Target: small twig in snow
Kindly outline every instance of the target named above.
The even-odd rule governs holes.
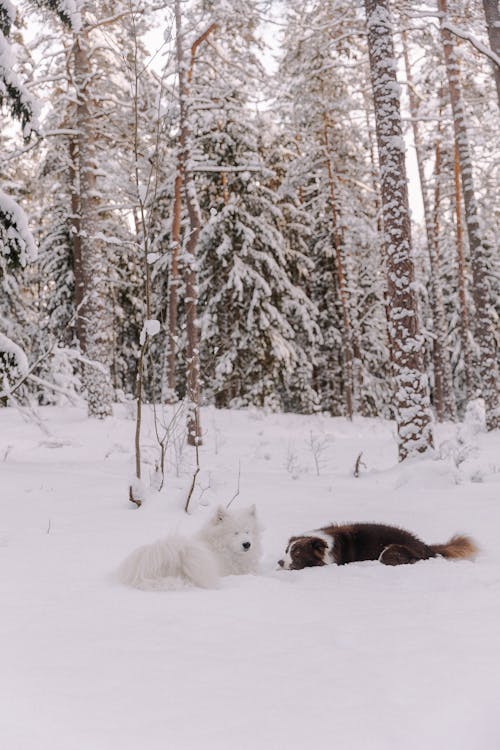
[[[142,500],[134,497],[132,485],[129,485],[129,501],[133,503],[138,507],[141,507],[142,503]]]
[[[354,469],[353,473],[354,477],[358,478],[360,474],[360,468],[362,465],[365,469],[366,468],[366,464],[361,460],[364,452],[360,452],[356,460]]]
[[[238,465],[238,471],[237,488],[235,493],[229,501],[226,506],[226,508],[229,508],[232,503],[240,493],[240,485],[241,467],[241,463],[239,460]]]
[[[200,471],[199,458],[199,448],[198,444],[195,445],[196,461],[196,468],[193,475],[191,485],[187,497],[184,510],[187,514],[189,511],[189,506],[192,495],[195,487],[197,475],[198,475]]]

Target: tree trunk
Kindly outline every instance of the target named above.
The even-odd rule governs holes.
[[[411,235],[403,138],[392,31],[388,0],[365,0],[370,64],[379,157],[388,286],[389,321],[395,383],[395,402],[400,460],[427,451],[432,445],[431,418],[427,377],[423,368],[423,338],[421,334],[411,248]]]
[[[85,351],[85,328],[81,308],[85,290],[82,274],[82,250],[80,193],[79,172],[80,174],[78,144],[76,139],[72,137],[69,143],[69,170],[71,197],[71,228],[70,237],[72,252],[72,262],[74,278],[74,288],[75,326],[76,335],[82,351]]]
[[[472,291],[475,309],[475,336],[480,350],[479,371],[486,412],[486,422],[488,430],[500,428],[500,409],[498,389],[498,370],[496,358],[496,345],[493,314],[490,295],[488,260],[488,249],[483,239],[480,226],[473,177],[473,172],[466,123],[466,115],[459,80],[459,63],[454,51],[451,34],[444,26],[447,10],[447,0],[437,0],[440,13],[441,32],[453,117],[454,134],[458,152],[467,231],[471,260],[473,283]]]
[[[182,144],[182,161],[184,169],[184,193],[189,221],[189,232],[185,249],[185,266],[184,275],[186,288],[185,297],[186,319],[186,359],[188,410],[188,444],[196,446],[201,444],[201,431],[199,411],[199,398],[200,394],[199,381],[199,351],[197,309],[198,294],[196,249],[201,226],[201,217],[196,192],[194,177],[190,167],[190,136],[188,102],[188,85],[190,76],[186,77],[184,58],[181,9],[179,0],[175,1],[176,33],[176,46],[179,83],[180,131],[179,143]]]
[[[342,340],[346,410],[350,420],[353,416],[354,385],[353,370],[353,358],[352,335],[348,297],[343,257],[343,229],[339,226],[337,202],[334,179],[334,173],[331,156],[328,128],[328,119],[326,113],[323,113],[323,133],[329,186],[333,233],[333,242],[335,254],[337,275],[343,320]]]
[[[417,120],[418,114],[418,104],[413,85],[412,74],[405,31],[403,31],[402,38],[409,99],[410,111],[417,163],[424,213],[428,253],[430,262],[431,280],[431,304],[434,328],[433,351],[434,379],[435,383],[434,394],[434,403],[438,421],[449,420],[456,420],[457,416],[453,385],[452,369],[449,354],[446,348],[447,328],[442,289],[441,267],[438,246],[438,237],[434,235],[434,225],[426,183],[424,163],[424,151]]]
[[[183,180],[183,164],[182,160],[183,146],[179,140],[178,149],[177,172],[174,185],[174,199],[171,235],[171,245],[169,271],[168,286],[167,329],[167,354],[166,358],[167,372],[167,390],[166,399],[169,403],[175,400],[176,386],[176,372],[177,322],[178,291],[179,279],[179,259]]]
[[[167,354],[166,359],[168,392],[166,396],[168,401],[174,401],[176,389],[176,359],[178,314],[177,316],[179,276],[179,260],[181,241],[182,195],[185,189],[185,167],[186,147],[185,138],[189,133],[188,128],[181,125],[183,121],[187,127],[187,105],[181,114],[181,124],[178,142],[177,169],[174,187],[174,199],[171,238],[171,247],[168,290],[167,325]],[[217,24],[213,23],[192,43],[190,65],[186,75],[184,68],[179,68],[179,86],[181,106],[186,103],[189,89],[192,79],[197,50],[201,43],[206,40],[210,33],[217,28]],[[177,61],[183,61],[184,55],[182,40],[182,18],[180,9],[176,4],[177,42]],[[222,174],[222,178],[225,202],[227,202],[226,175]]]
[[[500,58],[500,12],[498,0],[483,0],[483,4],[489,40],[492,51]],[[497,92],[497,99],[500,108],[500,67],[491,61]]]
[[[387,267],[383,223],[383,218],[380,191],[380,187],[378,179],[379,167],[376,160],[372,132],[372,125],[370,121],[369,105],[365,96],[365,113],[369,144],[370,160],[371,169],[370,170],[371,182],[374,198],[376,217],[377,234],[380,244],[380,252],[382,265],[383,269]],[[390,367],[392,368],[393,358],[390,336],[388,296],[386,279],[384,279],[383,296],[383,300],[386,323],[387,346],[389,354]]]
[[[95,364],[84,363],[82,372],[84,386],[87,393],[89,415],[101,418],[112,414],[112,390],[110,374],[110,364],[112,357],[112,324],[110,295],[108,291],[108,276],[106,244],[95,237],[98,233],[100,218],[99,214],[100,200],[96,175],[98,170],[96,117],[99,107],[93,96],[92,88],[94,75],[88,32],[84,27],[75,37],[73,48],[74,77],[77,97],[76,114],[78,134],[74,148],[78,158],[78,177],[74,184],[78,183],[80,194],[73,197],[73,206],[80,209],[76,212],[74,228],[79,228],[79,239],[75,239],[74,247],[77,251],[75,257],[76,301],[79,307],[77,317],[82,353]]]
[[[455,198],[456,224],[456,237],[458,272],[458,288],[460,319],[460,334],[463,362],[464,360],[464,370],[466,394],[466,400],[469,401],[473,397],[472,380],[472,356],[469,338],[469,314],[467,302],[466,291],[465,257],[464,250],[462,222],[461,191],[459,158],[456,144],[455,142],[454,155],[454,176]]]

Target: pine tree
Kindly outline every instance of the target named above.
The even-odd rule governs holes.
[[[475,335],[480,351],[479,367],[486,410],[486,423],[489,430],[500,428],[500,414],[498,372],[498,366],[496,356],[496,344],[490,288],[489,251],[480,226],[470,147],[467,130],[467,122],[459,78],[459,67],[450,33],[445,25],[447,10],[446,0],[438,0],[438,5],[441,16],[441,32],[450,97],[452,107],[454,132],[459,161],[467,231],[471,256],[473,281],[472,289],[475,309]]]
[[[361,19],[353,3],[337,0],[328,4],[318,2],[289,4],[284,44],[286,51],[279,72],[281,83],[278,93],[279,114],[290,137],[296,144],[296,157],[291,167],[295,187],[301,194],[312,222],[310,251],[315,263],[311,291],[319,310],[322,341],[318,348],[315,377],[323,406],[336,414],[373,413],[375,403],[389,402],[389,389],[383,385],[388,356],[383,323],[383,290],[377,270],[380,245],[377,229],[377,201],[372,189],[372,168],[369,144],[360,122],[364,124],[366,107],[363,92],[366,81],[365,51],[360,43]],[[314,34],[304,33],[312,24],[316,30]],[[375,273],[368,274],[372,259]]]
[[[259,9],[255,3],[240,2],[231,10],[223,3],[213,3],[211,17],[216,19],[217,27],[210,36],[210,43],[199,47],[192,83],[193,106],[193,149],[199,198],[205,219],[199,242],[200,304],[202,331],[202,368],[205,395],[219,406],[255,404],[279,409],[291,402],[295,377],[310,379],[302,395],[305,408],[313,408],[314,397],[310,380],[312,367],[306,351],[310,338],[318,335],[314,320],[314,309],[301,287],[299,267],[303,266],[299,232],[287,231],[285,216],[295,217],[299,209],[295,200],[280,190],[280,179],[276,171],[266,166],[275,155],[273,135],[263,139],[259,131],[272,131],[272,125],[256,121],[251,109],[250,90],[264,75],[255,53],[259,41],[254,37]]]
[[[227,203],[221,191],[218,201],[211,200],[212,215],[204,226],[200,244],[200,260],[202,271],[201,297],[204,371],[207,391],[214,399],[217,406],[239,406],[251,404],[283,409],[283,395],[293,390],[295,373],[305,371],[308,353],[300,344],[300,333],[310,343],[318,334],[314,320],[315,312],[304,291],[290,279],[298,260],[283,232],[284,211],[291,209],[269,184],[274,175],[262,165],[260,172],[227,172]],[[225,110],[229,121],[222,148],[218,150],[227,168],[248,163],[255,166],[259,159],[259,136],[247,117],[244,132],[240,125],[241,116],[231,122],[231,115]]]
[[[491,48],[494,54],[500,59],[500,10],[498,0],[483,0],[483,5],[489,39]],[[497,93],[497,99],[498,105],[500,108],[500,63],[496,64],[492,62],[491,67],[492,67]]]
[[[432,444],[431,420],[427,379],[423,369],[423,344],[415,286],[415,274],[411,251],[411,240],[407,185],[398,88],[392,34],[392,23],[387,0],[365,0],[371,74],[379,156],[388,286],[389,320],[395,387],[395,400],[400,460],[427,451]]]
[[[408,93],[413,134],[423,207],[427,244],[427,250],[430,262],[431,301],[433,328],[434,402],[438,420],[457,419],[451,365],[449,354],[446,348],[447,328],[442,291],[442,281],[440,257],[437,251],[436,240],[434,235],[435,225],[433,220],[425,172],[425,162],[424,147],[418,123],[418,100],[415,92],[406,33],[403,31],[402,37],[405,66],[408,85]]]
[[[0,0],[0,106],[7,105],[13,118],[20,122],[25,141],[29,141],[33,126],[36,122],[36,102],[15,70],[16,59],[8,40],[16,15],[14,6],[7,0]],[[0,188],[0,270],[3,277],[12,269],[22,267],[36,258],[36,247],[28,225],[26,216],[18,204]]]

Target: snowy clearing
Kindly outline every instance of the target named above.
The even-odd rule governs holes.
[[[500,742],[499,702],[500,632],[500,434],[479,432],[474,425],[436,427],[442,458],[398,464],[393,424],[377,420],[263,414],[256,411],[201,411],[205,435],[198,488],[189,517],[182,510],[190,480],[188,448],[170,467],[165,488],[138,510],[126,500],[133,460],[133,421],[121,405],[116,416],[101,422],[87,419],[83,409],[49,407],[39,410],[51,436],[47,436],[12,409],[1,409],[0,458],[1,483],[0,560],[2,666],[0,681],[0,745],[8,750],[189,750],[199,748],[266,750],[337,746],[345,750],[498,749]],[[234,495],[241,463],[240,506],[256,502],[265,530],[262,575],[225,578],[215,591],[140,592],[117,584],[112,574],[132,548],[173,531],[193,533],[220,500],[225,503]],[[330,522],[377,521],[402,525],[431,543],[444,542],[456,531],[471,534],[483,550],[476,562],[435,560],[391,568],[372,562],[288,572],[274,570],[289,536]],[[360,450],[364,464],[357,480],[351,475]],[[144,439],[146,454],[155,455],[152,435]]]

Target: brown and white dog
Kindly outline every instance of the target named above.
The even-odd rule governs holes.
[[[427,545],[412,533],[394,526],[371,523],[355,523],[347,525],[332,525],[297,536],[291,537],[287,546],[284,558],[277,562],[280,567],[287,570],[298,570],[308,567],[332,564],[343,565],[347,563],[368,560],[377,560],[386,565],[401,565],[439,556],[452,559],[470,559],[479,551],[473,541],[467,536],[454,535],[446,544]]]

